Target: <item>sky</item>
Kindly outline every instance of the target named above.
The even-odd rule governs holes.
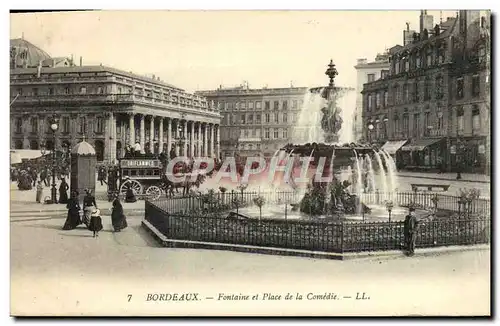
[[[410,28],[418,31],[420,11],[98,11],[83,12],[10,14],[10,38],[23,38],[44,50],[52,56],[74,56],[76,64],[82,55],[84,65],[101,64],[140,74],[154,74],[166,82],[191,92],[198,90],[215,89],[222,85],[227,87],[238,85],[247,80],[251,88],[270,87],[313,87],[327,85],[328,79],[324,73],[330,60],[334,62],[339,73],[336,79],[336,85],[356,87],[356,72],[354,67],[358,58],[374,59],[377,54],[397,44],[401,44],[406,21],[410,23]],[[435,23],[439,22],[440,11],[428,11],[434,18]],[[455,16],[456,11],[443,11],[442,17]]]

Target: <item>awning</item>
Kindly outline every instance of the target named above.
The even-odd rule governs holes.
[[[423,139],[417,140],[413,143],[406,145],[401,148],[402,151],[422,151],[427,147],[436,143],[442,140],[441,138],[437,139]]]
[[[388,154],[393,155],[408,141],[406,140],[402,140],[400,141],[388,141],[383,145],[381,149],[388,153]]]

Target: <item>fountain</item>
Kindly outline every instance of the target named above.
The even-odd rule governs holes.
[[[329,182],[314,180],[308,184],[303,198],[298,206],[301,212],[312,215],[341,216],[348,214],[358,214],[368,212],[369,208],[364,205],[360,199],[368,189],[377,190],[377,185],[381,185],[384,195],[395,189],[395,171],[392,167],[390,160],[381,150],[380,153],[371,146],[353,143],[352,111],[343,111],[338,105],[338,101],[343,100],[344,105],[347,105],[345,98],[347,93],[347,89],[335,86],[334,80],[338,72],[331,60],[325,73],[329,78],[329,85],[325,87],[318,87],[310,89],[310,93],[305,96],[304,103],[297,126],[292,133],[293,144],[288,144],[280,150],[289,153],[291,158],[310,157],[312,161],[309,166],[318,168],[319,160],[326,160],[325,169]],[[351,181],[341,180],[341,171],[345,168],[350,169],[354,175],[350,175]],[[370,155],[374,155],[381,175],[377,183],[373,165]],[[352,123],[343,130],[342,126],[344,121]],[[387,175],[384,169],[383,158],[387,167]]]

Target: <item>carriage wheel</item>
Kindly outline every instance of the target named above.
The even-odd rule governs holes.
[[[133,191],[136,196],[142,194],[143,189],[141,183],[136,180],[128,180],[122,184],[120,188],[120,194],[125,195],[129,184],[133,184],[131,186]]]
[[[146,191],[146,195],[153,200],[155,200],[159,199],[161,195],[161,191],[159,187],[157,186],[149,186]]]

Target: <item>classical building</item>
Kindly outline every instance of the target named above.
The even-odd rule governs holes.
[[[363,133],[363,122],[362,118],[363,102],[363,96],[362,92],[364,84],[373,82],[373,81],[385,78],[389,72],[389,54],[387,53],[376,55],[375,60],[370,62],[365,58],[357,60],[357,64],[353,67],[356,69],[357,76],[356,97],[356,105],[354,117],[354,133],[356,141],[362,139]]]
[[[481,59],[489,50],[485,49],[485,34],[482,29],[487,30],[486,21],[480,19],[479,11],[461,11],[456,18],[449,18],[429,29],[433,24],[432,16],[427,15],[426,11],[421,11],[420,33],[413,33],[413,41],[404,46],[396,45],[389,50],[390,58],[390,72],[385,78],[367,83],[363,86],[363,138],[371,142],[379,143],[391,154],[396,154],[398,166],[409,168],[433,168],[445,166],[449,170],[454,170],[458,161],[455,146],[457,142],[465,142],[468,149],[465,166],[471,171],[473,166],[482,171],[489,165],[489,155],[485,155],[489,133],[490,114],[489,105],[489,66]]]
[[[84,139],[95,147],[98,161],[113,163],[124,155],[126,146],[134,146],[139,143],[142,152],[167,153],[174,149],[178,155],[219,157],[219,135],[220,113],[214,106],[210,106],[206,99],[199,95],[190,94],[179,88],[168,84],[155,77],[151,78],[104,66],[83,66],[81,58],[78,67],[71,58],[52,58],[45,52],[24,39],[11,40],[11,64],[10,77],[11,99],[10,111],[11,115],[11,149],[38,149],[43,146],[48,149],[72,146]],[[58,128],[54,135],[50,127],[51,121],[55,116],[58,120]]]
[[[304,96],[309,89],[304,87],[274,88],[250,89],[247,84],[239,87],[229,88],[221,88],[214,90],[196,92],[196,94],[204,96],[210,101],[214,101],[215,106],[219,108],[222,116],[221,125],[221,151],[224,156],[232,156],[237,153],[241,156],[252,156],[257,155],[272,156],[280,148],[289,143],[293,127],[298,117],[303,104]]]

